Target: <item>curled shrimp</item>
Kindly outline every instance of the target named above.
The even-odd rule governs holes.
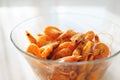
[[[82,50],[78,48],[77,48],[73,51],[72,55],[75,56],[80,56],[81,54],[81,52]]]
[[[61,58],[66,56],[70,56],[72,53],[72,51],[68,48],[64,48],[56,52],[52,58],[53,60]]]
[[[80,73],[77,77],[76,80],[85,80],[85,72]]]
[[[106,69],[106,65],[105,68],[101,63],[101,67],[100,65],[99,68],[95,70],[92,70],[88,75],[86,78],[86,80],[99,80],[99,79],[101,75],[104,71]],[[100,64],[100,63],[99,62],[99,64]],[[93,66],[93,68],[94,68],[94,67]]]
[[[76,45],[74,42],[63,42],[65,43],[61,43],[56,49],[57,50],[54,50],[53,54],[54,52],[54,54],[52,58],[53,60],[56,59],[63,57],[72,55],[73,50],[75,49]]]
[[[71,71],[69,77],[70,75],[70,80],[75,80],[77,76],[77,72],[73,71]]]
[[[41,52],[41,57],[45,59],[47,58],[56,46],[58,46],[59,42],[55,42],[51,43],[40,48],[40,49],[44,51]]]
[[[62,43],[58,46],[57,51],[58,51],[64,48],[68,48],[72,50],[76,47],[76,44],[73,42],[64,42]]]
[[[41,49],[40,51],[39,47],[35,44],[32,43],[28,46],[27,51],[28,52],[40,58],[41,58],[41,54],[40,56],[41,52]]]
[[[95,42],[99,42],[100,40],[99,41],[99,36],[97,35],[95,35]]]
[[[74,50],[72,54],[74,56],[78,56],[82,55],[82,50],[85,45],[86,45],[87,41],[86,42],[83,38],[78,45]]]
[[[93,43],[90,41],[89,40],[83,48],[82,53],[83,57],[84,55],[88,55],[92,50]]]
[[[70,39],[73,43],[74,42],[78,44],[83,38],[83,34],[81,33],[77,33],[71,37]]]
[[[44,33],[54,39],[55,39],[62,33],[61,30],[60,30],[56,27],[52,26],[48,26],[44,29]]]
[[[81,56],[66,56],[68,57],[64,57],[57,60],[55,61],[62,62],[76,62],[81,59]]]
[[[57,39],[58,40],[69,41],[71,37],[75,34],[77,33],[70,29],[60,35]]]
[[[108,56],[110,52],[109,53],[109,48],[107,47],[108,46],[103,43],[100,42],[96,44],[93,49],[93,55],[95,55],[95,59],[99,59],[104,58]]]
[[[45,35],[40,35],[39,37],[38,35],[37,44],[40,48],[41,47],[49,43],[51,39],[50,38],[49,36]]]
[[[36,39],[31,35],[33,34],[30,34],[27,30],[26,32],[27,38],[28,38],[30,42],[36,44]]]
[[[54,74],[50,80],[71,80],[68,78],[70,77],[62,74],[55,73],[57,74]]]
[[[87,39],[91,41],[94,39],[95,35],[96,34],[92,31],[88,31],[85,35],[85,39]]]

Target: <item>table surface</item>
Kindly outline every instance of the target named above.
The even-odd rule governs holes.
[[[17,54],[19,53],[15,48],[11,42],[10,39],[10,33],[13,27],[22,21],[32,17],[36,16],[40,14],[39,9],[39,8],[28,6],[29,7],[24,6],[22,7],[0,7],[0,46],[1,44],[0,49],[0,80],[37,80],[37,79],[31,69],[29,65],[21,54]],[[120,20],[120,18],[119,14],[113,13],[109,11],[108,11],[102,7],[95,6],[93,7],[86,7],[82,6],[84,7],[79,7],[79,11],[75,10],[76,12],[72,13],[74,14],[83,12],[82,13],[88,14],[88,13],[93,15],[106,16],[112,19],[119,24]],[[120,80],[120,75],[119,77],[120,70],[119,65],[120,67],[120,57],[119,55],[110,67],[107,72],[109,73],[105,80]],[[60,8],[56,11],[57,14],[64,13],[69,14],[71,10],[70,9],[66,9],[62,7],[58,7]],[[111,72],[112,70],[112,74]]]

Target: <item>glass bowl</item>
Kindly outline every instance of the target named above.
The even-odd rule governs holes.
[[[102,78],[105,72],[109,66],[115,56],[116,57],[120,52],[120,48],[119,43],[120,45],[120,40],[118,39],[120,34],[120,26],[116,24],[110,20],[104,17],[100,17],[89,15],[82,14],[76,15],[69,15],[71,14],[66,15],[62,14],[64,15],[56,15],[42,16],[38,16],[22,22],[15,27],[12,31],[10,36],[11,40],[14,45],[20,52],[20,54],[24,55],[24,56],[31,66],[31,67],[40,80],[98,80]],[[26,30],[30,32],[34,35],[40,33],[42,33],[45,26],[47,26],[48,25],[53,25],[64,31],[68,29],[72,29],[76,31],[83,32],[83,33],[89,31],[89,30],[93,30],[94,32],[100,36],[101,41],[107,44],[110,48],[111,54],[109,57],[97,60],[92,61],[76,62],[71,62],[73,63],[67,62],[61,63],[50,60],[44,60],[31,55],[26,52],[27,46],[28,48],[29,43],[28,39],[26,37],[25,32]]]

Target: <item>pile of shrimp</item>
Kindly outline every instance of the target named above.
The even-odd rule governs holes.
[[[100,59],[107,57],[111,54],[110,53],[108,46],[104,43],[101,42],[98,35],[93,32],[94,31],[89,31],[85,33],[77,32],[71,29],[64,31],[64,32],[62,31],[58,28],[54,26],[48,26],[44,28],[44,33],[42,34],[37,34],[37,37],[35,37],[30,33],[27,31],[26,30],[26,35],[28,39],[30,42],[29,46],[27,47],[27,51],[28,53],[33,55],[39,58],[50,60],[53,60],[57,62],[76,62],[89,61],[93,60]],[[100,73],[102,73],[103,67],[102,69],[96,65],[94,65],[94,67],[97,66],[97,69],[93,69],[93,65],[89,64],[90,65],[81,65],[77,66],[77,65],[66,66],[62,65],[56,68],[52,75],[53,76],[49,79],[47,80],[98,80]],[[99,66],[105,67],[103,66],[106,64],[102,65],[103,64],[102,62]],[[63,69],[65,70],[62,70]]]

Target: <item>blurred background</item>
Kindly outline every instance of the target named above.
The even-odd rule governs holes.
[[[22,56],[23,55],[17,54],[19,53],[12,44],[10,40],[10,33],[13,27],[14,27],[19,23],[25,20],[36,16],[44,15],[48,15],[71,14],[88,14],[102,17],[104,16],[112,20],[118,24],[120,25],[120,0],[0,0],[0,80],[36,80],[36,78],[33,73],[27,62],[26,62]],[[120,63],[120,55],[119,55],[114,62],[110,67],[108,70],[108,72],[112,70],[115,72],[109,74],[109,78],[108,76],[105,80],[120,80],[120,77],[118,73],[120,73],[120,67],[119,69]]]

